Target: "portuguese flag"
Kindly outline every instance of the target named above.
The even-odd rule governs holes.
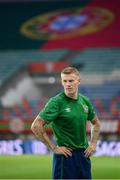
[[[93,48],[98,47],[96,48],[109,47],[120,47],[120,2],[119,0],[113,1],[115,0],[92,0],[82,8],[77,7],[75,8],[73,13],[73,11],[66,12],[64,11],[56,15],[57,20],[56,21],[53,25],[54,35],[48,42],[44,44],[43,49],[65,48],[74,50],[78,50],[82,48]],[[61,25],[60,22],[60,18],[66,18],[65,23]]]

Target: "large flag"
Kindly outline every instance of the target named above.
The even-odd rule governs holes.
[[[0,20],[1,24],[0,33],[0,49],[41,49],[39,48],[47,49],[62,48],[73,49],[77,49],[93,47],[120,47],[120,7],[120,0],[72,0],[68,2],[67,0],[57,1],[47,1],[33,2],[24,2],[4,3],[0,3]]]
[[[49,40],[48,42],[44,44],[43,49],[65,48],[76,50],[78,50],[82,48],[109,47],[120,47],[120,1],[118,0],[92,0],[84,7],[76,7],[73,9],[62,10],[62,11],[56,13],[56,17],[51,14],[51,19],[50,23],[49,28],[44,29],[42,30],[46,30],[46,34],[50,33],[49,34]]]

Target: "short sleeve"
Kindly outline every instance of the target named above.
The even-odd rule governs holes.
[[[51,98],[46,104],[44,108],[40,111],[38,115],[44,120],[48,123],[49,123],[55,120],[57,117],[59,113],[59,110],[57,101],[53,98]]]
[[[96,113],[94,108],[92,104],[89,99],[88,97],[87,102],[89,108],[88,115],[88,120],[92,121],[96,115]]]

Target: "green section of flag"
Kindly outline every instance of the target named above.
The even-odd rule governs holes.
[[[0,123],[0,129],[8,129],[10,127],[9,123],[5,123],[5,124]],[[26,124],[28,123],[25,123],[24,126],[25,129],[30,129],[31,128],[31,124],[30,123]],[[46,128],[51,128],[51,124],[49,125],[47,125]]]
[[[0,129],[8,129],[9,128],[9,124],[0,124]]]
[[[26,124],[24,125],[25,129],[30,129],[31,128],[31,124]]]
[[[8,123],[2,124],[4,123],[0,123],[0,129],[9,129],[10,128],[10,124]],[[24,128],[26,129],[30,129],[31,125],[32,124],[26,124],[28,123],[24,124]]]

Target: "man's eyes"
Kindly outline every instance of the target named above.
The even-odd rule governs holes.
[[[74,80],[65,81],[64,79],[65,84],[67,82],[74,82]]]

